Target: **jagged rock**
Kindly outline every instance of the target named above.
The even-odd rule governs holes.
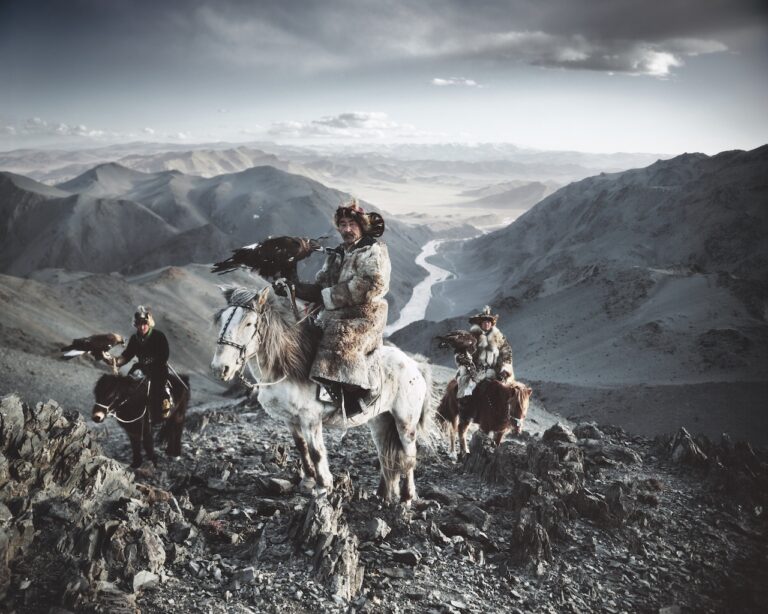
[[[584,466],[583,453],[578,446],[570,444],[563,444],[557,440],[551,445],[530,445],[527,450],[527,464],[529,471],[546,482],[555,495],[562,497],[569,495],[577,490],[582,486],[584,475]]]
[[[672,439],[668,445],[668,452],[673,461],[677,463],[699,466],[706,464],[707,460],[707,456],[696,443],[686,429],[682,427]]]
[[[254,582],[256,578],[256,574],[254,566],[248,566],[238,571],[236,575],[235,574],[235,579],[242,584],[246,585],[250,584]]]
[[[140,591],[157,587],[159,584],[159,578],[156,574],[146,570],[142,570],[136,574],[133,579],[133,590],[135,593]]]
[[[471,522],[482,531],[486,531],[491,523],[491,515],[472,503],[464,503],[455,508],[458,515]]]
[[[458,497],[456,493],[447,489],[432,484],[428,484],[422,488],[420,494],[422,498],[434,500],[444,505],[455,506],[458,500]]]
[[[25,420],[23,403],[18,395],[13,394],[3,397],[0,401],[0,443],[4,450],[16,450],[24,429]]]
[[[272,477],[265,479],[257,478],[257,488],[260,493],[272,496],[283,496],[292,493],[296,488],[294,484],[288,480]]]
[[[571,498],[571,502],[580,515],[595,521],[604,522],[608,520],[610,513],[609,508],[604,496],[598,493],[592,492],[586,488],[582,488]]]
[[[428,531],[429,535],[434,542],[439,545],[446,545],[451,543],[450,538],[444,534],[436,524],[432,522],[429,527]]]
[[[392,529],[390,527],[386,522],[378,518],[372,518],[366,525],[366,535],[369,540],[383,540],[389,535]]]
[[[582,439],[601,440],[604,436],[601,430],[593,423],[580,423],[573,429],[573,433],[577,438]]]
[[[579,442],[580,447],[584,452],[585,458],[596,465],[605,466],[613,465],[617,463],[630,464],[642,464],[642,457],[628,446],[610,443],[601,440],[587,439]]]
[[[473,438],[473,454],[458,466],[430,453],[420,455],[417,479],[420,495],[433,494],[407,508],[386,506],[356,494],[369,489],[379,474],[371,462],[355,462],[332,496],[317,498],[331,507],[329,525],[317,521],[324,514],[305,496],[262,496],[254,486],[257,480],[292,476],[298,462],[287,432],[278,437],[267,418],[244,417],[234,409],[213,420],[180,462],[134,475],[104,461],[83,422],[51,403],[24,410],[24,431],[18,443],[26,458],[0,448],[0,562],[8,535],[21,538],[0,610],[54,612],[58,603],[72,612],[136,612],[138,603],[143,611],[240,611],[347,610],[378,612],[394,603],[425,611],[593,611],[657,610],[665,604],[679,604],[683,611],[758,611],[768,585],[762,553],[767,490],[765,452],[737,443],[693,439],[707,457],[706,473],[671,464],[651,449],[650,442],[607,427],[602,438],[580,437],[577,444],[518,437],[486,450],[487,437]],[[358,428],[345,435],[341,458],[364,457],[372,448],[367,431]],[[134,577],[146,571],[163,579],[163,589],[132,594]],[[356,534],[367,540],[375,519],[394,529],[385,539],[367,541],[358,559]],[[226,492],[213,492],[205,487],[208,476],[223,476],[228,469]],[[283,471],[266,457],[277,440],[285,450]],[[330,435],[331,467],[338,467],[338,452]],[[305,534],[301,531],[308,520],[320,527]],[[635,463],[625,449],[638,454],[644,464]],[[83,502],[81,486],[94,496]],[[199,533],[193,521],[201,510]],[[243,541],[233,546],[232,535]]]
[[[534,515],[529,510],[521,514],[512,536],[513,557],[523,563],[537,563],[543,560],[550,561],[552,557],[549,535],[542,525],[537,522]]]
[[[169,513],[168,496],[158,496],[161,490],[146,486],[142,492],[153,500],[153,508],[149,508],[130,473],[119,463],[102,455],[79,414],[63,410],[53,402],[37,404],[33,409],[12,395],[0,401],[2,457],[7,463],[7,472],[0,470],[4,480],[0,488],[1,507],[13,513],[0,529],[0,602],[8,597],[10,563],[16,568],[46,566],[55,577],[33,576],[28,592],[36,600],[56,598],[90,609],[92,603],[114,603],[117,611],[135,611],[135,604],[120,588],[97,583],[115,577],[122,586],[130,587],[137,571],[159,572],[165,564],[166,555],[161,536],[165,531],[165,523],[158,517]],[[70,588],[49,597],[39,589],[48,580]]]
[[[577,443],[577,437],[571,429],[562,423],[558,422],[542,434],[542,441],[547,442],[552,442]]]
[[[470,454],[464,458],[462,468],[464,472],[471,473],[490,483],[499,484],[509,483],[515,481],[515,475],[520,466],[525,455],[525,449],[517,442],[508,440],[497,446],[493,443],[492,439],[482,432],[478,430],[473,436],[470,443]]]
[[[297,538],[302,547],[310,547],[314,552],[313,560],[317,578],[326,585],[333,596],[348,601],[353,599],[361,588],[364,576],[364,568],[359,562],[358,541],[356,536],[352,535],[342,517],[341,497],[335,496],[330,499],[326,497],[315,498],[309,503]]]
[[[174,542],[179,544],[184,542],[195,534],[195,529],[191,524],[181,521],[175,521],[168,528],[168,537]]]
[[[410,579],[414,577],[414,570],[407,568],[386,568],[386,567],[379,570],[381,574],[390,578],[403,579]]]
[[[623,483],[618,481],[611,484],[607,490],[605,496],[605,500],[607,504],[612,518],[619,524],[631,515],[635,508],[634,503],[629,495],[632,490],[632,485]]]
[[[391,554],[394,561],[408,565],[415,566],[419,564],[423,556],[417,551],[413,549],[406,549],[404,550],[394,550]]]
[[[135,596],[121,590],[112,583],[101,580],[92,587],[86,587],[81,591],[67,591],[63,601],[77,612],[107,612],[111,614],[141,614],[136,604]]]

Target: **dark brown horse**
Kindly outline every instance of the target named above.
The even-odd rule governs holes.
[[[519,382],[507,385],[495,380],[482,380],[476,387],[472,395],[464,398],[460,403],[457,397],[458,382],[454,379],[449,382],[436,412],[444,421],[448,428],[452,453],[455,448],[455,437],[458,432],[462,454],[468,454],[466,433],[470,423],[475,422],[484,433],[494,432],[494,442],[499,445],[507,431],[512,430],[516,435],[522,431],[523,422],[527,414],[532,389]]]
[[[127,376],[106,374],[100,377],[94,388],[95,403],[92,412],[92,419],[99,424],[108,416],[113,415],[128,435],[132,449],[133,457],[131,467],[138,468],[142,463],[142,443],[148,459],[156,464],[157,460],[154,450],[153,427],[162,424],[158,440],[167,442],[166,453],[174,458],[181,455],[181,440],[187,407],[190,396],[188,375],[171,376],[170,381],[174,404],[168,417],[164,419],[158,415],[153,416],[148,404],[148,379],[138,380]]]

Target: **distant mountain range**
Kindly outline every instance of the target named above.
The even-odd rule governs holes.
[[[111,163],[96,167],[54,188],[11,173],[0,173],[0,272],[23,276],[41,268],[54,267],[103,273],[118,271],[136,273],[167,265],[183,265],[193,262],[209,263],[227,257],[232,249],[276,235],[327,236],[329,246],[339,242],[331,222],[336,207],[351,197],[310,179],[267,166],[207,178],[171,171],[144,173]],[[432,234],[425,226],[409,226],[387,218],[388,229],[384,239],[389,246],[394,270],[391,299],[392,318],[398,314],[413,286],[426,272],[414,262],[422,246]],[[316,257],[315,269],[322,258]]]
[[[195,145],[135,143],[77,151],[19,150],[0,152],[0,169],[24,175],[45,183],[59,183],[73,178],[101,163],[116,162],[125,167],[146,172],[177,170],[189,174],[210,177],[226,173],[234,173],[256,166],[266,165],[306,176],[343,190],[355,192],[358,185],[396,186],[406,183],[455,183],[470,179],[488,184],[512,180],[567,182],[580,179],[601,171],[612,171],[644,166],[663,156],[656,154],[594,154],[579,152],[526,150],[507,144],[366,145],[313,148],[292,147],[260,142],[236,146],[220,143]]]

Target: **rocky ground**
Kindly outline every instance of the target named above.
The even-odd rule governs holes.
[[[450,459],[440,441],[422,449],[417,473],[420,498],[409,508],[383,506],[373,495],[378,479],[375,454],[366,428],[327,436],[337,488],[331,495],[314,497],[298,488],[298,461],[288,434],[255,404],[244,401],[200,407],[189,416],[183,456],[131,472],[123,462],[130,457],[125,437],[114,424],[108,431],[93,432],[78,414],[50,403],[31,406],[11,395],[0,404],[0,609],[10,612],[315,612],[319,611],[404,612],[763,612],[768,604],[767,526],[768,468],[766,453],[725,438],[717,444],[684,432],[654,440],[633,436],[615,427],[550,425],[541,435],[526,433],[495,448],[480,432],[473,437],[468,458]]]

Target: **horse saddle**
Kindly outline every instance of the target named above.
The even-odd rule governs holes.
[[[316,396],[317,400],[324,404],[331,405],[338,410],[342,410],[347,417],[350,417],[362,413],[378,396],[371,391],[360,388],[356,386],[348,385],[336,382],[325,384],[318,384]]]

